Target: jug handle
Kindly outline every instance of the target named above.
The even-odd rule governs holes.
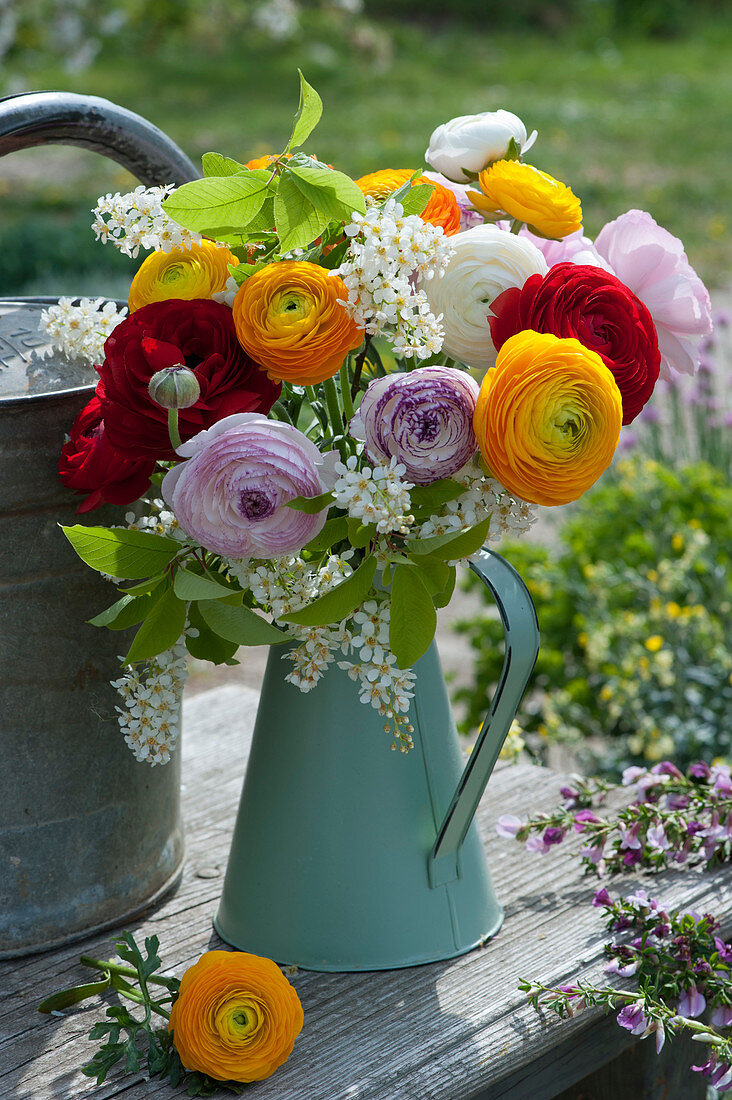
[[[505,654],[501,677],[493,698],[490,711],[481,728],[478,738],[461,777],[428,859],[429,886],[436,887],[459,878],[458,854],[518,708],[522,696],[534,667],[539,649],[539,628],[533,601],[522,579],[513,567],[496,552],[483,548],[467,562],[469,567],[483,582],[493,595],[504,627]]]
[[[172,183],[179,185],[200,178],[200,173],[179,147],[158,128],[142,117],[101,97],[53,91],[23,93],[0,98],[0,156],[16,150],[48,143],[77,145],[101,153],[125,167],[147,187]]]

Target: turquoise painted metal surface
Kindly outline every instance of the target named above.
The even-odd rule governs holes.
[[[539,641],[536,616],[529,594],[513,568],[492,551],[482,551],[469,564],[495,595],[505,629],[506,653],[501,681],[471,758],[465,767],[434,643],[414,668],[418,676],[411,714],[415,748],[406,755],[389,751],[382,717],[359,701],[356,686],[343,671],[331,666],[315,690],[303,695],[283,679],[290,667],[280,648],[271,649],[220,906],[214,924],[223,939],[240,949],[313,970],[350,971],[397,968],[462,955],[498,931],[504,915],[493,891],[483,847],[472,819],[535,663]]]

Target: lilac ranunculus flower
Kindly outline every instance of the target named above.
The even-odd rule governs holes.
[[[327,517],[327,509],[311,515],[286,507],[286,503],[298,496],[317,496],[327,490],[321,475],[325,457],[298,429],[255,413],[240,413],[224,418],[184,443],[176,452],[187,460],[167,472],[162,484],[162,496],[175,514],[183,530],[208,550],[232,558],[270,558],[297,552],[321,530]]]
[[[352,436],[365,441],[366,453],[372,462],[388,461],[393,457],[405,466],[405,478],[416,485],[424,485],[452,475],[462,468],[478,449],[472,423],[479,390],[478,383],[465,372],[446,367],[433,366],[418,368],[407,373],[391,374],[370,383],[349,429]]]
[[[668,378],[672,369],[687,374],[693,374],[698,366],[703,338],[712,332],[711,305],[709,295],[703,283],[689,263],[681,241],[655,222],[649,213],[638,210],[631,210],[603,226],[594,243],[595,249],[605,259],[617,276],[647,307],[657,330],[661,359],[661,376]]]

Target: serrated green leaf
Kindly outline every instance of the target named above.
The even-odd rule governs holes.
[[[323,108],[321,98],[315,90],[305,79],[302,73],[298,68],[300,83],[300,92],[299,105],[295,117],[292,133],[287,146],[288,152],[304,143],[317,125],[321,117]]]
[[[238,643],[226,640],[213,632],[203,619],[198,609],[198,605],[194,603],[189,607],[189,617],[190,625],[199,631],[196,637],[189,634],[186,637],[186,646],[189,653],[194,657],[201,660],[207,660],[217,665],[231,663],[233,658],[239,647]]]
[[[409,554],[434,554],[445,560],[457,560],[469,556],[481,548],[485,542],[490,525],[490,516],[476,525],[456,535],[450,533],[421,539],[408,539],[405,545]]]
[[[245,229],[248,224],[258,213],[270,193],[268,182],[269,175],[261,170],[245,171],[239,174],[222,177],[210,177],[184,184],[171,194],[162,204],[166,213],[179,224],[193,231],[215,236],[217,231]]]
[[[216,634],[228,641],[247,646],[283,644],[291,639],[272,625],[260,615],[245,606],[234,607],[220,601],[201,601],[198,605],[201,616],[208,627]]]
[[[435,188],[430,184],[414,184],[401,200],[405,216],[412,215],[421,215],[428,203]]]
[[[381,204],[383,206],[390,198],[401,204],[411,190],[413,182],[422,174],[421,169],[416,169],[411,175],[409,179],[404,182],[400,187],[385,198]]]
[[[410,668],[426,652],[434,637],[436,626],[436,614],[431,597],[417,569],[398,564],[394,569],[391,585],[391,609],[389,633],[389,647],[396,657],[398,668]]]
[[[308,514],[315,514],[320,512],[329,507],[332,503],[334,498],[331,490],[314,497],[298,496],[285,503],[287,507]]]
[[[111,984],[110,972],[106,971],[100,980],[69,988],[51,995],[42,1001],[38,1006],[38,1011],[44,1014],[63,1010],[88,998],[104,992]]]
[[[267,261],[259,261],[254,264],[243,263],[232,269],[231,274],[239,287],[249,278],[258,271],[267,266]]]
[[[367,557],[353,574],[337,586],[311,602],[306,608],[281,617],[285,621],[306,626],[319,626],[341,621],[359,606],[367,596],[371,588],[376,569],[376,558],[372,555]]]
[[[175,593],[178,598],[184,601],[211,600],[221,599],[234,594],[233,588],[222,581],[216,580],[209,576],[194,573],[184,567],[176,572],[173,587]]]
[[[326,521],[325,525],[319,533],[306,545],[305,549],[311,551],[319,551],[328,549],[336,543],[346,539],[348,534],[348,521],[346,516],[336,516]]]
[[[172,589],[168,589],[155,601],[139,629],[125,658],[125,663],[133,663],[150,659],[170,648],[177,642],[184,630],[186,615],[186,603],[178,598]]]
[[[153,576],[161,572],[172,560],[181,549],[180,543],[168,538],[143,531],[74,525],[70,527],[60,527],[78,555],[86,564],[99,571],[121,579],[140,579]]]
[[[247,170],[245,165],[221,154],[216,152],[203,153],[202,160],[203,173],[205,177],[217,177],[234,175],[240,172]]]
[[[303,194],[292,175],[288,173],[281,178],[274,204],[275,222],[282,252],[289,252],[296,248],[305,248],[318,238],[329,221],[329,216],[316,209],[313,205]]]
[[[349,223],[354,212],[365,213],[365,196],[356,183],[349,177],[343,173],[331,169],[297,167],[288,170],[288,175],[294,177],[297,186],[304,196],[317,210],[327,215],[329,221]]]

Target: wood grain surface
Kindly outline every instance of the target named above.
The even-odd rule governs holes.
[[[568,1022],[534,1013],[516,987],[521,976],[555,984],[602,974],[603,930],[599,912],[589,904],[598,883],[583,877],[574,856],[581,838],[569,841],[545,857],[526,853],[520,845],[494,835],[498,816],[548,809],[555,803],[561,780],[548,770],[524,764],[497,768],[481,804],[479,819],[497,895],[506,909],[504,927],[491,943],[456,960],[396,971],[353,974],[318,974],[299,971],[291,977],[305,1008],[305,1025],[289,1061],[269,1080],[252,1085],[244,1094],[251,1100],[546,1100],[563,1093],[631,1046],[628,1035],[600,1010],[586,1010]],[[220,891],[258,698],[254,690],[226,685],[192,697],[184,703],[183,792],[188,855],[182,882],[160,905],[126,925],[140,938],[157,933],[168,972],[178,976],[207,949],[223,946],[210,925]],[[50,991],[85,980],[90,972],[78,964],[79,953],[109,958],[111,931],[50,952],[0,963],[0,1100],[70,1100],[81,1097],[163,1100],[184,1094],[163,1083],[115,1073],[99,1088],[78,1071],[93,1051],[85,1036],[104,1012],[100,999],[58,1017],[38,1014],[35,1007]],[[723,915],[732,916],[732,869],[710,874],[699,871],[658,875],[651,888],[667,907],[684,906]],[[691,1098],[697,1075],[689,1073],[688,1090],[677,1095]],[[637,877],[610,884],[611,889],[642,881]]]

